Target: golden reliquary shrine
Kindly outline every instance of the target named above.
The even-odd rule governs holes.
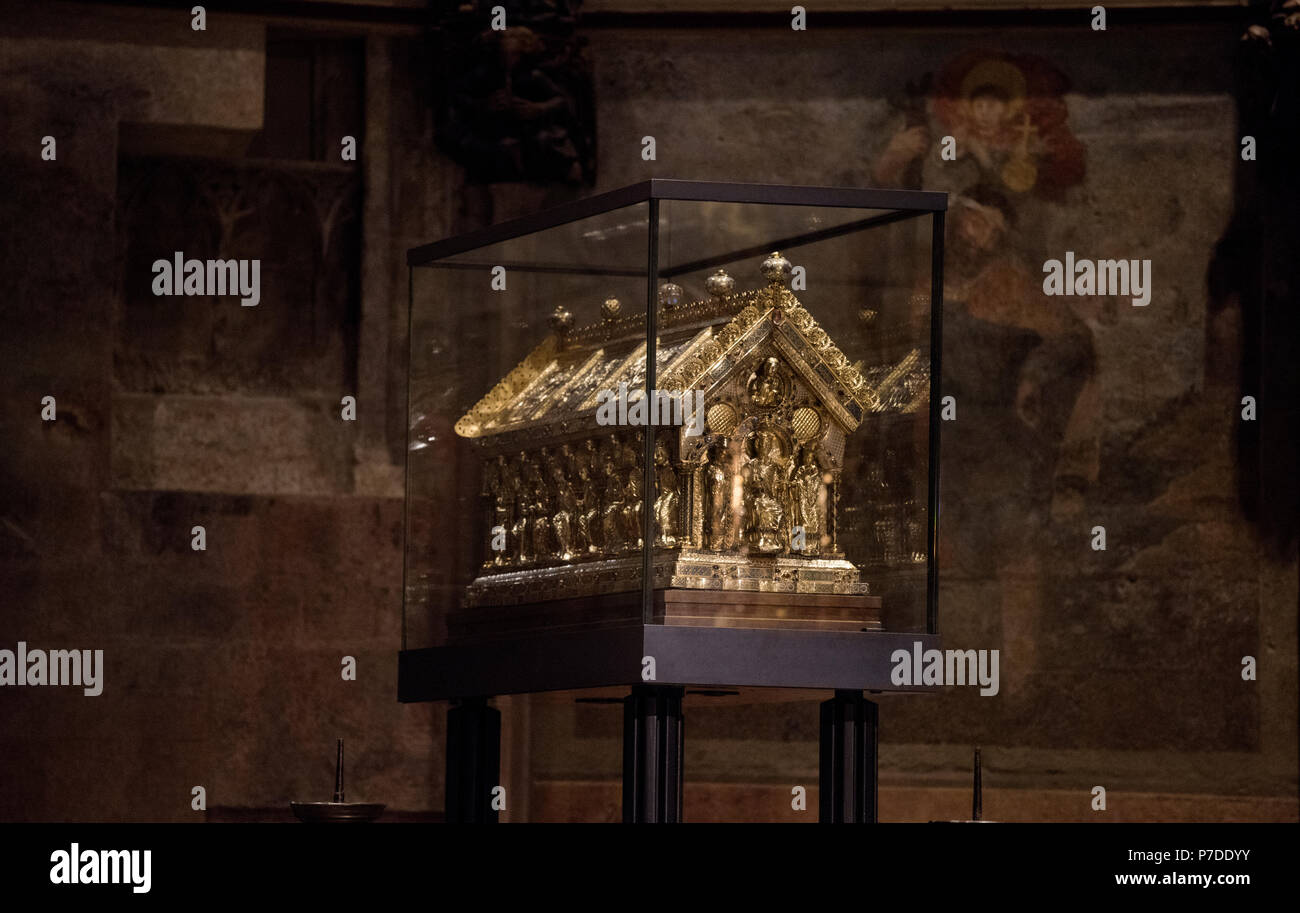
[[[616,299],[605,300],[599,322],[578,328],[564,307],[551,316],[552,332],[455,424],[455,432],[476,444],[482,464],[482,522],[491,547],[459,610],[447,619],[452,639],[473,639],[533,629],[611,625],[639,620],[648,545],[656,623],[858,631],[880,630],[881,602],[869,580],[841,549],[841,473],[866,416],[887,412],[911,413],[928,408],[929,364],[917,348],[882,366],[853,365],[818,323],[815,302],[803,303],[789,287],[791,264],[780,253],[754,263],[756,287],[745,289],[721,269],[707,278],[705,300],[688,300],[671,281],[659,287],[655,388],[646,395],[646,314],[623,315]],[[645,485],[646,434],[653,434],[653,486]]]

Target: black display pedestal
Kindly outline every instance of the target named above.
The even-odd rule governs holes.
[[[865,699],[861,691],[837,690],[833,698],[820,705],[820,727],[819,820],[823,823],[877,823],[878,816],[878,705]]]
[[[872,822],[877,820],[877,707],[862,692],[928,692],[938,688],[892,682],[895,650],[914,652],[940,648],[938,634],[890,632],[851,633],[638,625],[592,631],[545,634],[403,651],[399,656],[399,699],[408,702],[449,699],[446,804],[448,822],[495,821],[498,814],[491,808],[492,790],[499,782],[501,715],[479,696],[626,686],[631,692],[624,702],[623,820],[631,822],[673,822],[682,820],[683,695],[686,688],[766,687],[834,691],[835,696],[821,705],[820,820],[827,822]],[[643,659],[655,658],[656,681],[642,681]]]
[[[501,713],[487,704],[487,698],[475,697],[454,701],[447,714],[445,802],[446,821],[450,823],[497,823],[498,813],[493,807],[492,790],[499,784]]]
[[[674,823],[682,820],[683,742],[684,732],[682,710],[683,687],[645,685],[634,687],[632,692],[624,701],[624,731],[622,797],[624,823]]]

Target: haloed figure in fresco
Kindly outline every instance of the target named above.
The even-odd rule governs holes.
[[[946,235],[942,395],[956,397],[957,422],[945,423],[942,449],[944,518],[939,566],[959,577],[997,582],[1004,648],[1017,661],[1008,664],[1007,690],[1016,693],[1034,667],[1034,646],[1042,614],[1053,601],[1050,571],[1058,542],[1086,548],[1083,501],[1098,472],[1099,406],[1092,334],[1085,321],[1061,299],[1042,295],[1042,225],[1063,217],[1063,191],[1084,179],[1084,149],[1068,128],[1063,76],[1041,60],[975,52],[957,58],[938,76],[932,96],[913,102],[901,127],[885,147],[872,172],[883,185],[921,181],[927,189],[947,189],[951,193]],[[955,139],[955,158],[942,156],[943,136]]]
[[[1068,83],[1063,74],[1040,58],[975,52],[959,56],[942,70],[929,97],[914,94],[894,104],[905,120],[876,161],[872,176],[885,187],[902,185],[958,191],[977,185],[987,185],[1008,193],[1059,202],[1065,190],[1082,182],[1085,172],[1084,148],[1068,127],[1068,111],[1063,96]],[[952,137],[952,144],[942,143],[943,137]]]

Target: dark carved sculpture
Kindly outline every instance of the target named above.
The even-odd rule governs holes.
[[[580,0],[497,0],[471,3],[435,2],[431,32],[435,62],[435,84],[443,88],[436,106],[438,147],[468,170],[471,182],[523,181],[592,184],[595,178],[594,96],[590,62],[585,57],[585,42],[576,32]],[[504,29],[493,30],[493,7],[504,7]]]

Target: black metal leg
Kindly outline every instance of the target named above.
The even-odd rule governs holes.
[[[498,811],[492,808],[492,790],[499,784],[501,713],[488,705],[486,697],[454,700],[447,714],[445,805],[446,821],[450,823],[497,823]]]
[[[821,704],[820,743],[819,818],[822,823],[876,823],[878,819],[878,705],[866,699],[860,691],[837,690],[834,698]]]
[[[623,819],[625,823],[669,823],[682,821],[683,738],[682,687],[645,685],[636,686],[624,702],[623,792]]]

